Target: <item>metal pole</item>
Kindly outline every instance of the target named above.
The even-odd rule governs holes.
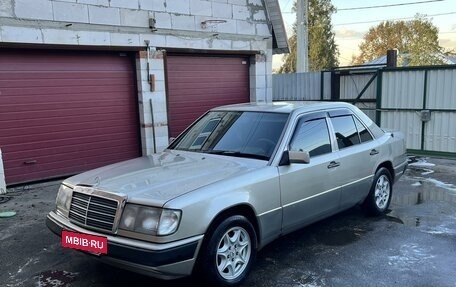
[[[296,72],[308,72],[308,0],[297,0],[297,55]]]

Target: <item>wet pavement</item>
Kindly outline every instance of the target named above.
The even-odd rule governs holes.
[[[447,286],[456,287],[456,161],[449,160],[416,158],[405,175],[394,187],[394,194],[390,212],[381,218],[368,218],[356,207],[307,227],[277,240],[260,251],[251,274],[243,286],[304,286],[308,287],[327,286]],[[0,286],[201,286],[197,277],[171,281],[161,281],[105,265],[84,254],[61,247],[59,239],[46,228],[44,221],[46,213],[53,208],[59,181],[29,186],[24,186],[9,190],[8,197],[0,197],[0,212],[15,211],[17,215],[7,218],[0,218]]]

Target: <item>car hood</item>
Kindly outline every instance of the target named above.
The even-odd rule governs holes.
[[[169,150],[162,153],[118,163],[93,170],[74,176],[64,181],[66,184],[92,186],[105,191],[127,195],[129,201],[147,204],[162,205],[173,198],[202,187],[237,175],[244,174],[252,170],[266,165],[266,161],[190,152]]]

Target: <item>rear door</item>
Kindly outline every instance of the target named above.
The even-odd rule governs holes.
[[[369,191],[375,166],[379,152],[378,143],[374,141],[372,136],[360,120],[347,109],[330,112],[331,123],[333,127],[339,151],[338,151],[341,170],[339,179],[341,182],[341,208],[344,209],[352,206],[363,200]]]

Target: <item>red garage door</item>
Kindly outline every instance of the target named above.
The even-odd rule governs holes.
[[[175,137],[180,133],[190,124],[209,109],[217,106],[238,103],[249,102],[250,98],[249,94],[249,62],[247,57],[190,56],[172,55],[168,55],[167,60],[168,109],[169,125],[170,136]]]
[[[2,150],[7,184],[37,180],[72,174],[120,161],[137,157],[139,153],[138,117],[134,81],[135,77],[131,58],[124,54],[114,53],[95,53],[47,51],[40,52],[24,50],[20,51],[1,50],[0,55],[0,146]]]

